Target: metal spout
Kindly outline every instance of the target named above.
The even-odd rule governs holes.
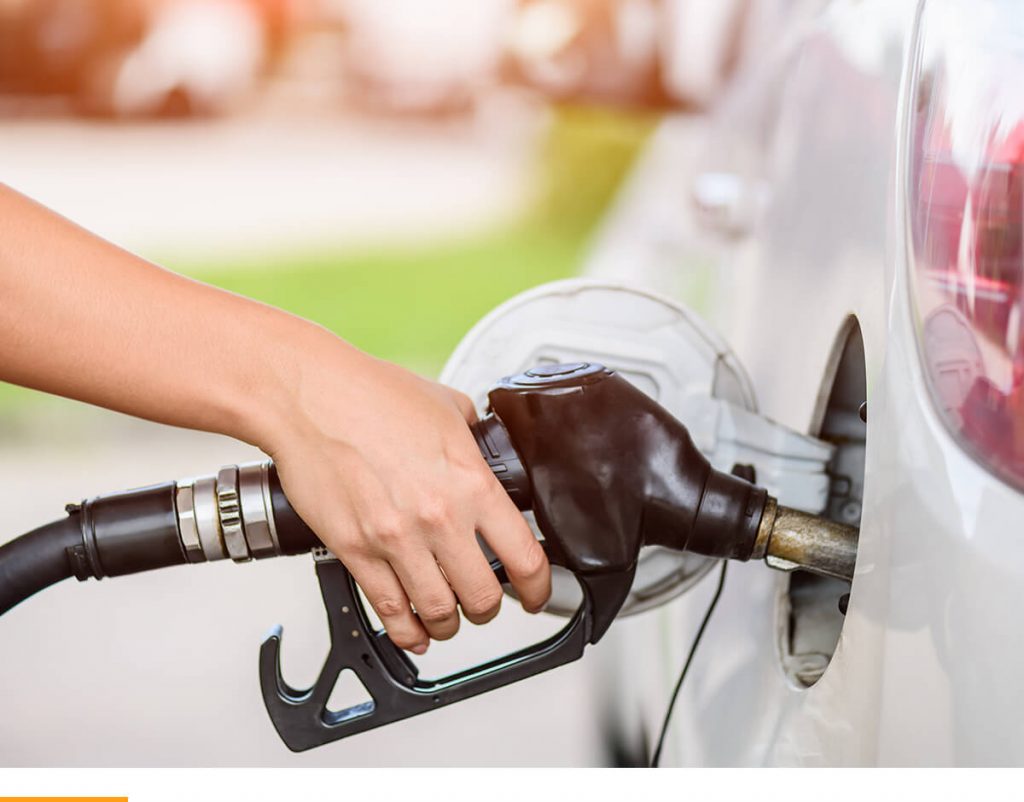
[[[791,571],[799,569],[848,581],[853,579],[858,543],[858,529],[829,519],[777,505],[775,499],[769,498],[764,510],[752,558],[763,558],[769,566],[780,570]]]

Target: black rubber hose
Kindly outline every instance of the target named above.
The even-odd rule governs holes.
[[[75,514],[40,527],[0,546],[0,615],[34,594],[73,575],[72,564],[67,549],[82,545],[82,534],[79,516]]]

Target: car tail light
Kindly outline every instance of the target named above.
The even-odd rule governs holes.
[[[932,397],[945,423],[968,451],[1006,481],[1024,490],[1024,327],[1021,322],[1024,280],[1024,15],[1010,3],[997,0],[943,0],[927,4],[921,16],[909,135],[907,201],[914,292],[920,348]]]

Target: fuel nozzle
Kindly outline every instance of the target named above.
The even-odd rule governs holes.
[[[578,574],[623,571],[634,567],[641,545],[655,545],[741,561],[762,557],[772,567],[787,570],[800,569],[851,580],[856,556],[857,529],[779,505],[766,491],[736,476],[715,470],[695,445],[683,424],[624,378],[599,364],[580,363],[541,366],[503,380],[489,393],[491,412],[475,429],[480,449],[506,490],[521,509],[532,509],[553,559]]]

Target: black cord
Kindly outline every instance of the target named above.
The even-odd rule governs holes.
[[[724,586],[728,562],[723,559],[717,587],[692,644],[687,658],[671,695],[662,725],[656,748],[652,757],[650,767],[656,769],[659,765],[663,747],[671,717],[678,697],[706,628],[721,596]]]

